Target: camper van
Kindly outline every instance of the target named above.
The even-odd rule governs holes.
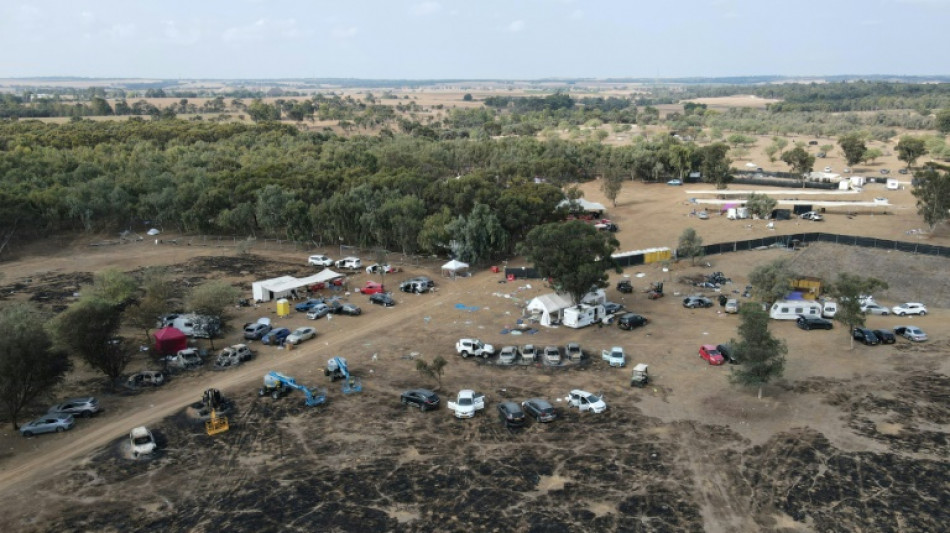
[[[580,328],[592,325],[602,320],[606,314],[603,305],[590,305],[582,304],[579,306],[565,308],[562,313],[562,325],[573,328]]]
[[[808,317],[821,317],[823,312],[822,304],[814,301],[798,300],[782,300],[774,303],[769,312],[770,318],[778,320],[796,320],[801,315]]]

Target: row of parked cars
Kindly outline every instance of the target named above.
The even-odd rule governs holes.
[[[99,413],[101,409],[98,399],[92,397],[70,398],[62,403],[51,406],[46,414],[20,426],[19,430],[22,436],[29,437],[39,434],[55,432],[61,432],[71,429],[75,426],[75,417],[81,417],[86,418],[91,417]]]
[[[558,411],[548,400],[541,398],[531,398],[519,403],[508,400],[497,403],[498,417],[508,428],[523,427],[529,416],[539,423],[552,422],[558,418]],[[463,389],[458,394],[455,402],[447,402],[447,407],[454,412],[455,417],[461,419],[473,418],[477,412],[484,409],[487,403],[485,395],[470,389]],[[569,407],[576,407],[582,412],[603,413],[608,407],[602,395],[597,395],[575,388],[565,399]],[[442,401],[435,392],[427,389],[412,389],[403,392],[400,397],[401,404],[416,407],[423,411],[438,409]]]

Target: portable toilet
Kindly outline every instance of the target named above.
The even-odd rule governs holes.
[[[286,317],[290,315],[290,302],[286,298],[282,298],[276,302],[277,310],[277,315],[280,317]]]

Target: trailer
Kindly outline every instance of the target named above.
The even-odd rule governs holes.
[[[594,305],[580,304],[580,305],[564,309],[562,313],[562,324],[567,327],[576,328],[586,327],[602,321],[606,314],[604,306],[599,304]]]
[[[822,314],[822,304],[816,301],[796,300],[782,300],[774,303],[770,309],[769,314],[770,318],[778,320],[796,320],[800,316],[821,318]]]

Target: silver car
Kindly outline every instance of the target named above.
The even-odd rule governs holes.
[[[505,365],[509,365],[514,364],[518,354],[517,350],[515,346],[506,346],[501,349],[499,356],[499,364]]]
[[[75,398],[69,399],[62,403],[52,406],[47,412],[52,415],[59,414],[65,414],[84,417],[90,417],[96,414],[100,411],[100,406],[98,400],[93,397],[86,397],[82,398]]]
[[[20,433],[25,437],[30,437],[37,434],[56,432],[62,432],[73,428],[75,424],[75,420],[73,416],[68,414],[49,414],[31,421],[19,427]]]

